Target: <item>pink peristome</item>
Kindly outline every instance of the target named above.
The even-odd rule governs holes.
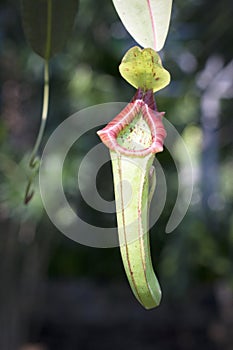
[[[102,141],[109,149],[127,156],[138,156],[142,157],[150,154],[154,154],[163,151],[163,143],[166,136],[166,132],[162,122],[162,118],[165,113],[156,111],[156,107],[153,99],[153,94],[149,95],[148,104],[144,101],[147,99],[143,95],[141,100],[137,98],[140,97],[140,91],[137,92],[134,99],[104,128],[97,132]],[[152,137],[152,142],[150,147],[144,149],[138,150],[130,150],[119,145],[117,141],[118,134],[127,126],[131,123],[134,118],[139,114],[137,113],[142,113],[143,118],[147,123],[150,129]],[[153,109],[148,106],[149,103]]]

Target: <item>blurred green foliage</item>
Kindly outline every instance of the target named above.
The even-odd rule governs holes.
[[[166,293],[181,295],[200,283],[211,283],[222,279],[233,286],[233,210],[233,198],[232,117],[233,97],[232,75],[224,78],[229,87],[228,93],[222,94],[223,85],[219,85],[215,98],[221,104],[217,114],[218,124],[215,129],[218,140],[216,166],[217,172],[213,173],[217,180],[212,198],[203,198],[206,184],[202,180],[203,163],[205,159],[202,151],[205,138],[203,127],[203,99],[208,91],[208,83],[233,60],[232,0],[217,2],[207,0],[175,0],[170,30],[162,55],[164,67],[171,73],[172,79],[170,86],[158,93],[156,99],[160,111],[166,110],[166,116],[183,136],[192,156],[195,180],[193,197],[189,211],[180,226],[170,235],[164,234],[166,224],[175,202],[177,190],[177,175],[173,160],[166,150],[157,157],[166,174],[168,189],[167,202],[162,215],[151,231],[152,253],[154,264]],[[0,217],[3,237],[11,234],[11,226],[17,227],[16,242],[27,241],[27,249],[21,254],[27,254],[31,244],[43,238],[50,244],[46,274],[51,278],[77,278],[84,275],[93,278],[124,278],[118,249],[95,249],[82,246],[61,235],[49,221],[43,209],[38,188],[29,208],[22,205],[27,178],[27,158],[37,134],[42,97],[42,60],[28,47],[23,34],[18,2],[11,0],[0,2],[0,82],[1,86],[0,153]],[[80,109],[102,103],[117,101],[130,101],[135,91],[119,76],[118,67],[126,50],[135,44],[122,26],[110,0],[101,0],[101,7],[93,0],[81,1],[74,31],[63,52],[51,60],[51,96],[48,123],[44,143],[55,128],[67,117]],[[71,153],[64,169],[64,185],[69,199],[85,212],[87,220],[98,220],[99,214],[86,207],[78,195],[75,180],[77,166],[82,158],[97,140],[94,132],[81,140]],[[97,186],[104,198],[113,199],[111,167],[107,165],[103,177],[99,176]],[[36,226],[36,233],[28,238],[22,232],[22,228],[31,227],[32,223]],[[101,215],[101,221],[105,226],[105,219],[114,223],[115,218]],[[0,249],[0,255],[8,254],[5,249]]]

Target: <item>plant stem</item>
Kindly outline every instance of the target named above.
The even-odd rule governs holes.
[[[34,168],[35,164],[34,161],[41,143],[47,119],[48,114],[49,96],[49,64],[48,60],[45,60],[44,67],[44,85],[43,104],[41,122],[39,131],[36,142],[32,151],[30,161],[29,163],[31,168]]]
[[[24,204],[28,204],[32,198],[34,194],[34,190],[31,189],[34,179],[37,173],[38,169],[39,162],[37,158],[37,154],[41,143],[45,128],[48,114],[49,98],[49,61],[45,59],[44,66],[44,82],[43,103],[41,121],[39,132],[33,149],[31,155],[29,163],[30,168],[34,170],[32,174],[30,175],[26,188],[24,200]]]

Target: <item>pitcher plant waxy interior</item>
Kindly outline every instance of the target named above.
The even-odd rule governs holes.
[[[170,74],[163,68],[159,55],[152,49],[146,49],[142,50],[138,47],[134,47],[127,52],[120,66],[120,71],[123,77],[132,85],[137,88],[137,92],[130,103],[103,129],[97,132],[104,144],[109,148],[112,162],[119,241],[122,259],[127,276],[134,295],[145,308],[149,309],[159,305],[161,298],[161,292],[159,284],[153,269],[150,252],[148,225],[150,204],[154,191],[156,183],[155,169],[153,165],[153,161],[156,153],[163,151],[163,143],[166,133],[162,121],[165,112],[158,112],[153,93],[166,86],[170,81]]]
[[[137,47],[130,48],[123,58],[119,68],[122,77],[137,90],[136,94],[128,105],[102,130],[98,131],[101,140],[110,150],[113,174],[119,241],[122,259],[130,285],[135,296],[144,307],[149,309],[159,305],[161,298],[161,290],[152,266],[149,243],[148,224],[150,203],[156,184],[155,170],[153,166],[153,161],[156,153],[163,151],[163,142],[166,135],[162,121],[164,113],[158,112],[153,94],[168,85],[170,81],[170,73],[163,68],[161,59],[157,52],[163,48],[167,36],[170,20],[172,5],[172,0],[136,0],[132,2],[128,1],[112,0],[122,22],[135,41],[139,43],[144,49]]]
[[[125,28],[143,48],[136,46],[128,50],[123,58],[119,68],[122,77],[138,90],[132,100],[104,129],[99,131],[98,134],[104,144],[109,148],[112,164],[117,216],[120,249],[126,273],[133,292],[140,303],[146,308],[151,308],[160,304],[161,294],[159,284],[153,270],[150,253],[148,230],[149,209],[156,183],[155,171],[153,164],[155,154],[163,150],[163,144],[166,134],[163,123],[164,112],[158,112],[153,94],[168,85],[170,81],[170,74],[162,65],[161,59],[157,52],[163,48],[167,36],[171,14],[172,0],[142,0],[128,1],[112,0],[115,8]],[[29,162],[31,168],[25,194],[24,203],[28,204],[33,196],[33,182],[39,168],[38,152],[40,147],[48,115],[49,99],[49,59],[61,50],[72,28],[79,1],[75,0],[70,0],[65,3],[61,1],[54,2],[53,0],[32,2],[28,0],[21,0],[22,17],[26,36],[33,50],[44,59],[44,94],[42,110],[41,126]],[[38,13],[42,14],[38,18]]]

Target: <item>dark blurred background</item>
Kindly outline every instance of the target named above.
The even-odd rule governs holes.
[[[175,202],[177,191],[177,174],[173,159],[166,150],[158,157],[166,175],[168,186],[167,200],[163,213],[151,231],[152,258],[163,289],[163,299],[160,307],[146,312],[133,297],[125,277],[118,248],[100,249],[83,246],[70,240],[56,230],[43,209],[36,180],[36,194],[28,207],[22,205],[27,173],[27,159],[39,128],[43,86],[43,61],[28,46],[23,32],[18,1],[10,0],[0,0],[0,11],[0,199],[0,350],[43,350],[112,349],[158,350],[233,349],[233,163],[232,150],[233,118],[233,29],[232,24],[233,4],[231,0],[214,1],[210,0],[174,0],[170,30],[165,48],[161,53],[164,65],[172,74],[171,85],[157,94],[157,104],[185,139],[191,155],[194,169],[194,192],[189,210],[180,226],[170,235],[164,234],[167,221]],[[66,118],[82,108],[105,102],[129,101],[135,92],[119,75],[118,66],[126,50],[135,44],[122,26],[110,0],[81,0],[73,34],[63,51],[51,60],[51,95],[49,115],[44,144],[54,129]],[[84,139],[70,154],[65,169],[64,182],[67,195],[85,215],[87,221],[99,219],[98,214],[86,206],[78,194],[75,181],[77,164],[97,140],[94,132]],[[113,193],[111,168],[108,164],[97,179],[101,194],[105,199],[113,200]],[[102,214],[101,221],[104,227],[106,217]],[[175,151],[179,159],[179,150],[174,143]]]

